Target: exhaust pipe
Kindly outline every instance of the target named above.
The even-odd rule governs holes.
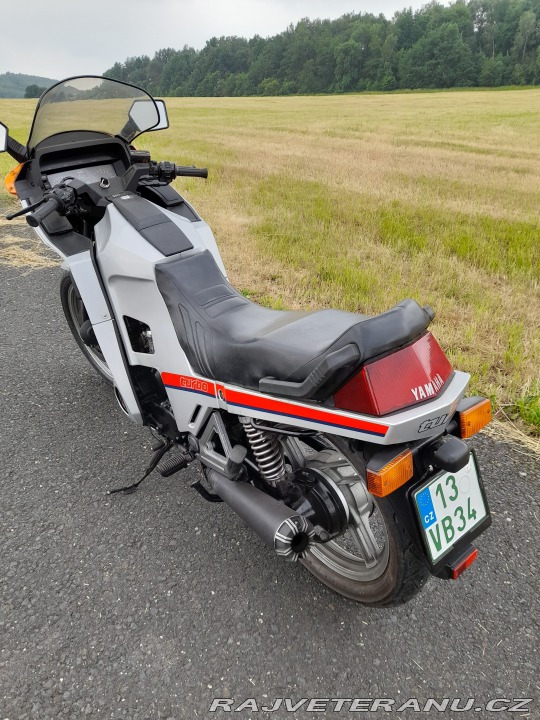
[[[246,482],[235,482],[213,469],[206,469],[206,476],[214,492],[254,530],[268,546],[272,548],[278,555],[289,561],[295,561],[304,556],[315,536],[313,527],[307,519],[282,503]]]

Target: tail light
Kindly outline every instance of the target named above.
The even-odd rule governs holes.
[[[440,392],[454,370],[431,333],[427,333],[413,344],[383,358],[366,365],[333,396],[334,403],[337,408],[372,415],[381,416],[436,397]]]
[[[471,566],[478,556],[478,549],[473,549],[463,558],[458,561],[458,563],[450,567],[450,575],[451,579],[455,580],[467,569]]]

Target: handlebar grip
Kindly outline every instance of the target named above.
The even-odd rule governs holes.
[[[176,166],[176,176],[195,177],[208,178],[208,168],[197,168],[189,166]]]
[[[51,197],[42,205],[33,212],[27,215],[26,218],[27,223],[32,227],[38,227],[48,215],[60,208],[61,202],[56,197]]]

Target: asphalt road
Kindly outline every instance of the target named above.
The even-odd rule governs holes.
[[[419,597],[399,609],[364,609],[331,593],[299,566],[287,565],[271,554],[225,506],[206,504],[189,486],[196,469],[166,480],[153,476],[135,495],[107,497],[104,491],[137,479],[149,458],[149,435],[121,416],[110,390],[86,364],[65,326],[58,298],[59,269],[27,272],[4,266],[0,268],[1,515],[0,720],[96,718],[138,719],[219,717],[208,712],[213,697],[249,698],[271,704],[274,698],[394,698],[399,703],[410,698],[476,698],[480,704],[491,698],[535,698],[529,717],[540,718],[538,643],[539,611],[539,467],[517,447],[480,437],[476,442],[494,516],[493,527],[478,541],[479,560],[455,583],[431,580]],[[281,710],[269,715],[248,709],[235,717],[292,717]],[[352,713],[308,713],[299,709],[297,717],[357,717]],[[507,713],[446,713],[446,717],[502,717]],[[406,710],[396,717],[418,717],[418,713]]]

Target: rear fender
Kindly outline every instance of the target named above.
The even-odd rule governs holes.
[[[378,448],[363,448],[368,467],[385,464],[405,450],[411,450],[414,462],[414,475],[411,480],[385,497],[384,501],[390,505],[396,525],[406,534],[415,547],[418,554],[422,555],[433,576],[450,580],[452,569],[465,554],[472,541],[486,530],[491,524],[491,518],[480,471],[477,471],[488,514],[480,524],[457,542],[449,553],[435,563],[432,563],[419,528],[419,521],[414,504],[414,494],[420,487],[438,474],[441,470],[429,464],[433,448],[437,446],[437,440],[443,437],[450,437],[445,434],[435,440],[427,439],[411,444],[406,444],[382,450]],[[476,459],[474,450],[470,450]]]

